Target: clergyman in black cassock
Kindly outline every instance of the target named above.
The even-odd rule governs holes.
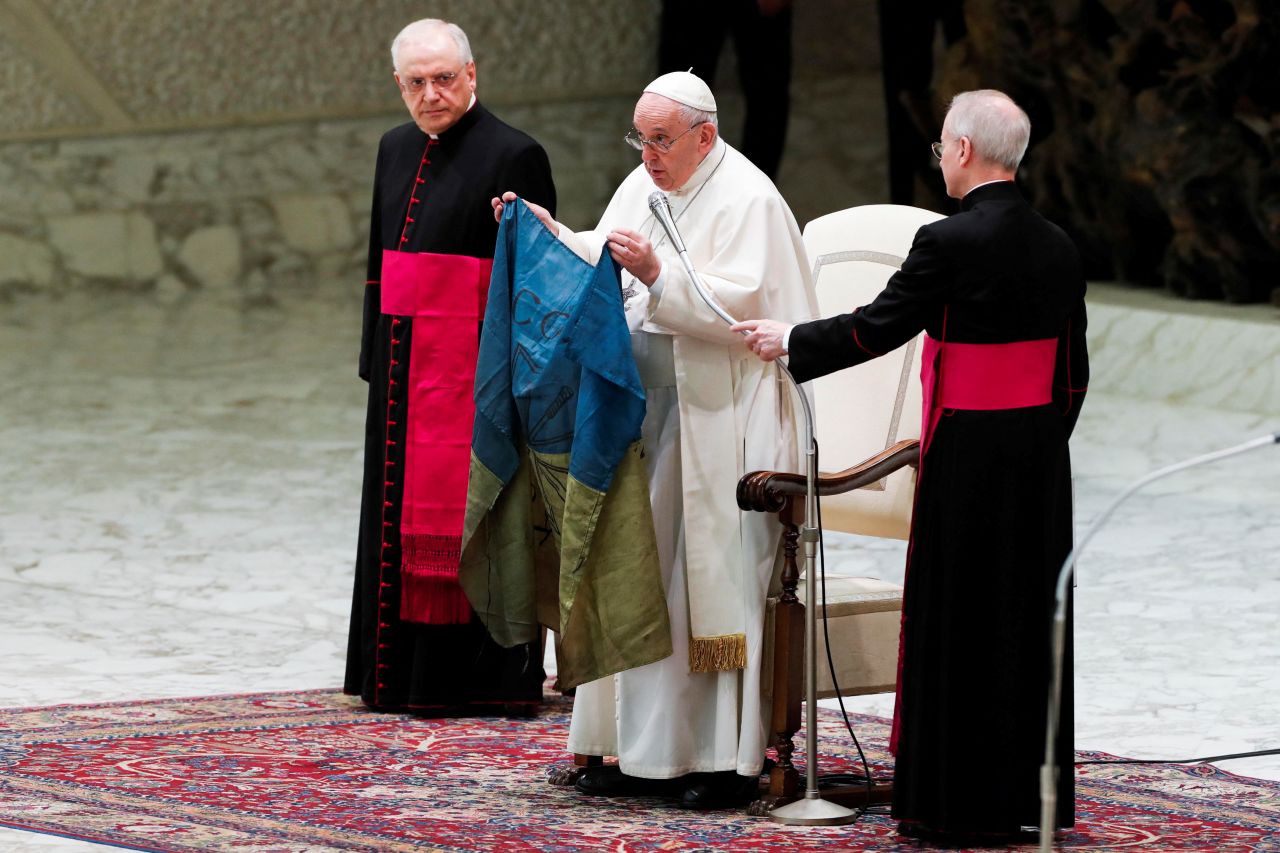
[[[392,44],[397,80],[413,121],[388,131],[380,141],[376,164],[359,373],[369,384],[361,515],[344,689],[374,708],[440,715],[485,709],[530,710],[541,700],[544,675],[540,642],[507,649],[494,643],[472,611],[456,581],[474,410],[472,391],[479,334],[497,231],[489,199],[506,188],[554,209],[555,192],[547,156],[538,142],[499,120],[475,99],[475,67],[465,35],[454,25],[428,19],[407,26]]]
[[[938,147],[950,195],[962,199],[960,213],[918,229],[909,256],[873,302],[847,314],[785,328],[769,350],[770,320],[739,324],[762,357],[789,352],[789,369],[801,382],[876,358],[926,331],[922,376],[925,410],[921,460],[907,560],[897,709],[893,813],[907,831],[926,835],[1010,834],[1039,824],[1039,771],[1044,752],[1055,580],[1072,544],[1072,500],[1068,440],[1081,408],[1088,377],[1083,277],[1077,250],[1065,233],[1031,209],[1012,180],[1030,129],[1024,113],[1002,94],[988,91],[956,96]],[[1058,744],[1058,826],[1074,825],[1070,628]],[[1018,117],[1024,129],[1013,154],[1000,149],[1001,130]],[[999,169],[984,160],[993,128],[996,152],[1005,155]]]

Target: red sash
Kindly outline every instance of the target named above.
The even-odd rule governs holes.
[[[402,561],[400,618],[407,621],[431,624],[464,624],[471,620],[471,609],[457,581],[467,490],[474,412],[473,390],[478,348],[478,327],[484,313],[492,260],[467,256],[383,250],[380,306],[383,314],[413,317],[408,382],[408,411],[405,429],[403,506],[400,521]]]
[[[925,334],[921,373],[923,418],[921,436],[921,456],[922,464],[932,437],[944,409],[981,410],[1011,409],[1043,405],[1052,402],[1052,386],[1058,342],[1056,338],[998,344],[970,344],[938,341]]]
[[[922,423],[918,481],[922,477],[928,448],[945,409],[976,410],[1003,410],[1043,405],[1051,402],[1058,340],[1054,338],[998,344],[970,344],[939,341],[925,334],[921,372],[922,394]],[[901,709],[901,683],[906,612],[904,607],[900,639],[898,669],[898,692],[890,740],[890,751],[896,755],[900,729]]]

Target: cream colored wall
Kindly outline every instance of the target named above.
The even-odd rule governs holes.
[[[636,157],[621,142],[636,94],[655,72],[658,0],[571,0],[554,4],[497,0],[426,3],[397,0],[297,0],[269,3],[223,0],[0,0],[0,294],[84,287],[122,289],[173,302],[194,291],[215,291],[235,300],[266,301],[319,282],[362,280],[369,185],[378,136],[404,117],[390,74],[388,40],[405,22],[428,14],[456,20],[466,28],[477,58],[480,96],[501,117],[539,138],[551,157],[565,222],[589,226]],[[883,140],[872,0],[796,0],[795,75],[790,141],[779,184],[802,222],[831,209],[883,198]],[[719,92],[725,137],[736,140],[741,114],[730,49],[722,62]]]

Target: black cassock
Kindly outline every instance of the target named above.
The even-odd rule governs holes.
[[[455,405],[429,405],[411,393],[410,380],[422,387],[428,340],[440,343],[436,353],[445,357],[458,351],[449,335],[478,328],[478,319],[428,326],[430,302],[449,301],[463,287],[471,304],[483,305],[484,273],[493,256],[498,227],[489,200],[508,189],[555,212],[555,192],[548,159],[541,146],[476,103],[456,124],[433,139],[409,122],[384,134],[377,155],[359,373],[369,383],[361,514],[344,691],[379,709],[450,713],[486,703],[540,702],[544,677],[540,643],[505,649],[495,644],[458,593],[452,608],[462,613],[449,624],[426,624],[401,618],[402,599],[420,604],[431,596],[411,593],[410,547],[402,548],[401,525],[407,481],[419,491],[427,491],[406,470],[407,424],[417,435],[423,425],[459,424],[469,448],[471,388],[456,389]],[[384,259],[428,258],[443,272],[420,271],[421,294],[399,285],[394,295]],[[442,478],[466,484],[465,458]],[[456,564],[455,543],[426,559],[448,552],[442,562]],[[471,269],[471,280],[453,279],[455,269]],[[407,301],[423,302],[422,312],[400,307]],[[431,454],[419,452],[411,464],[431,462]],[[415,324],[422,338],[415,345]]]
[[[941,408],[921,465],[907,563],[896,729],[897,741],[893,817],[949,832],[1007,832],[1039,824],[1039,770],[1043,757],[1055,579],[1072,545],[1072,502],[1068,439],[1080,411],[1088,376],[1083,279],[1077,251],[1068,237],[1024,202],[1012,181],[976,187],[963,199],[960,213],[920,228],[905,263],[873,302],[849,314],[796,326],[790,337],[790,370],[802,382],[895,350],[922,330],[942,346],[939,386],[947,379],[947,345],[980,356],[995,374],[1026,367],[1012,362],[1039,346],[1043,359],[1043,405]],[[1059,825],[1074,824],[1072,666],[1068,644],[1057,756]],[[1001,396],[1006,391],[983,370],[968,370],[971,375],[950,377],[983,395]]]

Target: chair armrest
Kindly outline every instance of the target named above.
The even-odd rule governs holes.
[[[870,484],[905,466],[917,466],[919,461],[919,439],[908,439],[899,442],[879,453],[843,471],[832,474],[819,474],[816,485],[817,493],[824,496],[844,493]],[[780,512],[790,497],[804,496],[807,486],[805,475],[788,472],[756,471],[742,476],[737,487],[737,503],[743,511]]]

